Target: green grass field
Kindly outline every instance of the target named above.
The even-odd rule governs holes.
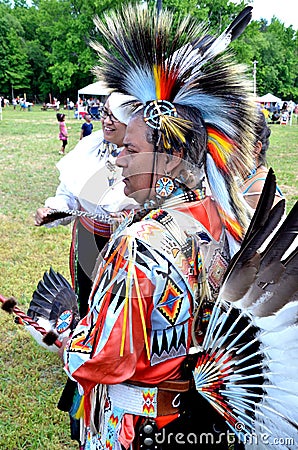
[[[36,208],[43,205],[45,198],[54,194],[58,183],[58,173],[55,166],[60,157],[58,153],[60,146],[55,111],[41,111],[40,107],[35,106],[32,111],[15,110],[11,107],[3,110],[3,119],[0,123],[0,156],[1,168],[0,191],[0,293],[6,297],[15,296],[20,307],[25,311],[38,281],[42,278],[44,272],[51,266],[69,279],[68,254],[71,237],[70,227],[61,227],[49,229],[34,227],[33,219]],[[13,318],[0,311],[0,325],[2,332],[2,338],[0,342],[0,450],[47,450],[78,449],[76,445],[69,439],[68,415],[55,408],[66,378],[57,356],[39,347],[21,327],[14,324]],[[288,201],[288,208],[297,200],[298,188],[297,178],[298,170],[298,124],[295,120],[292,126],[271,125],[272,131],[271,141],[268,157],[270,165],[274,168],[278,182]],[[73,113],[66,112],[66,123],[69,129],[69,144],[66,151],[71,151],[78,141],[82,122],[73,118]],[[94,122],[94,130],[100,129],[100,122]]]

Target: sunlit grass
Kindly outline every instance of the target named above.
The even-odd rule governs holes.
[[[71,234],[70,227],[61,227],[49,229],[34,226],[33,219],[36,208],[43,205],[45,199],[54,194],[58,183],[58,172],[55,167],[60,157],[59,152],[58,127],[54,111],[44,112],[37,109],[31,112],[15,111],[11,108],[3,111],[3,120],[0,124],[0,158],[1,170],[0,193],[0,293],[7,297],[14,295],[20,307],[26,312],[33,291],[46,270],[51,266],[69,279],[68,257]],[[56,406],[66,379],[61,363],[57,356],[39,347],[21,327],[14,324],[13,318],[0,311],[0,325],[2,332],[0,347],[0,448],[4,450],[13,450],[24,449],[28,450],[77,449],[78,447],[70,438],[68,414],[58,411]],[[70,136],[68,150],[73,148],[78,141],[82,122],[74,119],[69,113],[66,118]],[[100,123],[94,123],[94,129],[98,128]]]
[[[45,199],[54,194],[58,183],[58,173],[55,166],[60,157],[58,153],[60,147],[56,117],[53,111],[42,111],[36,106],[32,112],[15,111],[11,108],[3,110],[3,120],[0,124],[0,163],[1,167],[0,194],[0,293],[7,297],[12,295],[16,297],[21,308],[25,311],[29,303],[33,291],[46,270],[51,266],[69,279],[68,254],[71,236],[70,227],[61,227],[50,229],[34,227],[33,218],[36,208],[43,205]],[[60,412],[56,406],[66,378],[57,356],[48,352],[36,344],[22,327],[15,325],[12,317],[0,311],[0,325],[2,332],[2,338],[0,342],[0,449],[7,450],[66,450],[78,449],[76,445],[70,440],[67,414]],[[291,206],[297,198],[298,150],[298,123],[291,126],[272,125],[271,145],[268,154],[269,163],[275,170],[279,185],[288,199],[288,205]],[[73,148],[78,141],[82,122],[74,119],[72,113],[67,112],[67,124],[70,136],[67,151]],[[94,130],[99,129],[99,122],[94,122]]]
[[[270,146],[267,155],[269,165],[273,167],[276,175],[278,184],[286,198],[288,210],[292,207],[294,203],[298,198],[298,123],[295,117],[293,120],[292,126],[274,125],[269,125],[271,129]]]

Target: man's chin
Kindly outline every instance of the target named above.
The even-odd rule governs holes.
[[[138,203],[140,203],[138,197],[139,197],[137,192],[131,192],[131,191],[127,185],[125,185],[124,189],[124,193],[128,198],[132,199]]]
[[[126,184],[124,188],[124,193],[126,196],[126,197],[136,200],[135,195],[135,193],[130,191],[129,187]]]

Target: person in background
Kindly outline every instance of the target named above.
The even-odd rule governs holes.
[[[110,224],[82,216],[76,219],[68,218],[53,221],[49,215],[52,209],[59,210],[66,210],[71,209],[107,215],[111,212],[129,209],[136,204],[124,195],[120,179],[120,172],[115,165],[116,158],[121,149],[130,112],[123,104],[132,98],[113,92],[107,99],[102,112],[102,129],[95,132],[79,141],[75,148],[57,163],[57,167],[60,173],[60,182],[54,197],[49,197],[45,202],[45,206],[37,209],[35,216],[35,226],[45,225],[50,226],[66,225],[73,221],[72,240],[70,250],[70,269],[73,288],[77,295],[80,315],[82,317],[87,313],[88,301],[92,285],[92,274],[99,253],[110,238],[112,228]],[[59,409],[66,412],[70,410],[76,389],[76,383],[68,379],[58,404]],[[72,439],[80,441],[80,428],[77,420],[71,417],[70,418]],[[102,194],[110,187],[110,196],[101,204]]]
[[[280,123],[280,112],[279,114],[278,110],[274,110],[271,117],[271,122],[269,122],[273,124],[277,123]]]
[[[80,140],[87,136],[89,136],[92,132],[93,128],[93,124],[91,122],[91,116],[88,114],[87,113],[84,117],[85,122],[82,124],[80,136]]]
[[[264,107],[261,109],[261,111],[263,114],[266,120],[266,123],[270,117],[270,113],[268,109]]]
[[[259,200],[266,178],[268,172],[266,155],[269,147],[270,141],[271,130],[268,126],[264,114],[259,110],[257,114],[257,119],[255,127],[254,158],[254,167],[249,175],[241,182],[240,187],[242,193],[246,201],[251,208],[255,209]],[[277,185],[274,204],[284,197],[279,187]]]
[[[58,153],[64,155],[66,146],[68,143],[68,134],[67,127],[65,121],[65,114],[59,113],[56,114],[56,115],[59,125],[59,139],[61,142],[61,148]]]
[[[24,98],[20,100],[20,107],[22,112],[26,111],[27,107],[26,99]]]
[[[116,158],[123,144],[123,140],[130,112],[123,104],[131,98],[117,93],[112,93],[108,98],[102,111],[102,129],[94,132],[85,138],[79,141],[75,148],[71,151],[57,163],[60,182],[57,188],[55,196],[47,198],[44,206],[37,209],[35,216],[35,226],[45,225],[49,227],[74,223],[70,257],[70,265],[72,281],[76,292],[79,296],[80,311],[83,316],[87,310],[87,303],[92,283],[91,276],[98,253],[110,237],[111,231],[110,225],[82,217],[75,220],[71,217],[57,220],[53,219],[49,215],[52,210],[78,210],[106,215],[110,212],[124,209],[132,202],[121,193],[120,177],[120,171],[115,164]],[[112,194],[103,206],[100,202],[103,194],[109,187]]]

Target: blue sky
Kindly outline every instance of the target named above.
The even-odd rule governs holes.
[[[298,14],[297,10],[298,4],[298,0],[252,0],[251,3],[253,7],[253,19],[258,20],[264,18],[270,23],[272,17],[275,16],[288,27],[292,25],[295,30],[298,30]]]

